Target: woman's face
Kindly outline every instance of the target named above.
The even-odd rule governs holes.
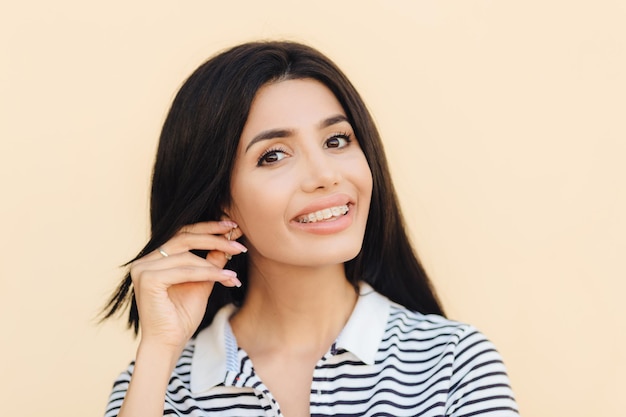
[[[339,264],[354,258],[360,252],[365,230],[372,190],[372,177],[368,164],[342,107],[330,90],[319,82],[309,79],[276,82],[263,86],[256,95],[241,136],[231,180],[231,205],[226,210],[232,220],[238,223],[244,235],[251,259],[258,266],[277,264],[312,267]]]

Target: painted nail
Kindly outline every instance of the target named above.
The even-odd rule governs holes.
[[[236,278],[237,277],[237,273],[234,271],[226,269],[222,269],[220,272],[221,274],[232,278]]]
[[[243,245],[240,243],[236,241],[230,241],[229,244],[233,247],[239,250],[243,253],[245,253],[247,252],[247,248]]]
[[[240,288],[242,285],[241,281],[237,278],[231,278],[231,283],[238,288]]]
[[[235,222],[231,221],[221,221],[218,223],[222,226],[232,228],[237,228],[238,226]]]

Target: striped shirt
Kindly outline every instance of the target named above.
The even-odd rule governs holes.
[[[411,311],[389,300],[364,283],[354,310],[344,329],[328,351],[318,362],[314,370],[310,396],[310,416],[449,416],[458,417],[481,416],[519,416],[502,359],[491,343],[473,327],[433,315],[426,315]],[[227,319],[235,312],[234,306],[227,306],[218,312],[212,324],[186,345],[169,381],[164,406],[164,415],[196,417],[205,416],[282,416],[279,405],[257,374],[246,352],[238,346]],[[117,416],[133,371],[133,363],[115,382],[104,417]]]

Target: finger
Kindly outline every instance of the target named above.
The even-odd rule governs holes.
[[[209,251],[206,255],[206,260],[211,263],[215,265],[223,268],[230,259],[232,259],[232,254],[226,252],[216,251]]]
[[[186,264],[181,266],[175,266],[171,268],[161,269],[147,269],[137,273],[131,274],[134,284],[139,292],[144,287],[165,288],[178,284],[200,282],[219,282],[226,286],[240,286],[241,284],[234,271],[218,268],[205,261],[203,266]]]
[[[242,244],[232,239],[230,240],[221,235],[200,234],[190,233],[181,233],[173,238],[162,246],[161,250],[167,250],[168,255],[185,252],[192,250],[217,250],[232,254],[236,254],[246,252],[247,248]],[[162,254],[157,250],[161,256]]]
[[[186,253],[191,250],[204,250],[213,251],[215,250],[232,255],[236,255],[247,251],[246,247],[240,243],[234,240],[227,240],[223,235],[201,234],[183,232],[176,235],[158,249],[154,251],[137,261],[139,263],[147,261],[152,261],[170,257],[177,254]]]
[[[190,252],[184,252],[178,254],[170,255],[166,257],[160,257],[152,259],[142,259],[141,261],[137,261],[131,264],[131,274],[139,274],[150,269],[155,271],[187,266],[208,267],[206,266],[214,267],[218,267],[203,258],[197,256]]]
[[[187,267],[191,270],[193,268],[203,269],[207,268],[222,271],[226,263],[226,258],[222,252],[216,251],[208,252],[215,255],[209,259],[205,259],[190,252],[187,252],[162,258],[151,260],[135,261],[130,267],[130,274],[134,284],[138,285],[140,280],[144,279],[147,272],[149,277],[153,275],[151,273],[179,268],[184,271]],[[226,276],[236,275],[235,271],[223,270]],[[235,279],[234,283],[240,286],[240,282]]]
[[[196,272],[203,270],[212,272],[212,275],[218,274],[216,280],[222,282],[225,280],[221,275],[228,277],[234,277],[232,284],[236,286],[241,286],[240,282],[236,277],[236,272],[222,269],[226,262],[224,257],[219,251],[220,255],[215,262],[208,261],[189,252],[183,253],[153,260],[133,263],[130,269],[131,277],[135,285],[140,285],[140,283],[146,276],[153,277],[157,277],[151,279],[161,279],[160,275],[153,275],[161,271],[169,271],[177,269],[183,272],[187,270]]]
[[[226,233],[231,229],[238,228],[238,226],[235,222],[231,221],[224,220],[222,221],[213,221],[201,222],[184,226],[180,229],[179,233],[181,232],[186,233],[213,234],[222,234]]]
[[[186,266],[159,271],[161,282],[169,287],[174,285],[186,283],[199,282],[219,282],[226,286],[241,286],[241,282],[238,280],[236,272],[229,270],[212,267],[193,267]],[[150,279],[151,271],[146,279]]]
[[[177,233],[187,233],[210,234],[222,234],[230,240],[235,240],[241,237],[243,233],[235,222],[228,220],[217,222],[203,222],[185,226]]]

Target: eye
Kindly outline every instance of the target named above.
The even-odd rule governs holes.
[[[350,133],[336,133],[327,139],[324,144],[324,148],[342,148],[348,146],[352,139]]]
[[[257,166],[261,166],[270,165],[280,161],[280,160],[284,159],[287,155],[285,150],[281,148],[269,149],[264,152],[259,158],[257,162]]]

